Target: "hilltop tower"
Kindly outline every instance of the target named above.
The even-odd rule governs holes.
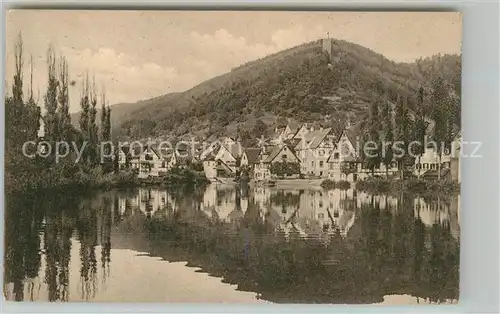
[[[333,44],[333,39],[332,39],[328,37],[328,38],[322,40],[322,51],[327,53],[330,59],[331,62],[332,58]]]

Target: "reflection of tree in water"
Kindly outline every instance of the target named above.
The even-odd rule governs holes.
[[[168,260],[187,260],[193,265],[201,267],[212,275],[224,277],[225,282],[238,284],[239,289],[258,292],[262,298],[277,302],[369,303],[382,301],[385,294],[409,294],[437,301],[458,298],[458,245],[445,226],[437,225],[428,229],[414,216],[413,199],[408,196],[401,196],[396,209],[387,205],[382,210],[377,202],[355,208],[357,220],[344,240],[338,231],[331,235],[328,242],[301,236],[293,230],[287,234],[279,229],[275,232],[259,215],[262,210],[249,198],[248,208],[236,232],[230,232],[234,225],[226,222],[214,222],[206,218],[204,223],[198,222],[194,224],[182,219],[184,211],[180,210],[177,219],[157,219],[150,222],[154,227],[156,240],[152,243],[156,253]],[[341,205],[348,209],[357,203],[347,201]],[[176,243],[177,249],[173,255],[168,247],[172,243]],[[427,235],[432,243],[428,249],[424,242]]]
[[[69,197],[59,199],[53,198],[49,198],[46,203],[42,203],[44,208],[48,208],[45,215],[44,243],[46,267],[45,274],[45,282],[47,285],[49,301],[69,301],[69,268],[71,256],[71,239],[75,221],[74,212],[77,207],[75,199]]]
[[[80,283],[79,287],[82,299],[88,300],[95,297],[97,285],[97,263],[95,250],[97,243],[97,211],[90,201],[86,200],[81,203],[78,211],[77,232],[80,245],[80,260],[81,264],[80,273]]]
[[[44,215],[37,208],[36,203],[32,196],[26,196],[19,198],[12,195],[6,195],[5,214],[5,250],[4,257],[5,267],[4,288],[6,293],[12,293],[12,300],[21,301],[27,298],[32,301],[39,289],[34,280],[38,275],[41,264],[40,236],[39,229]],[[24,295],[25,284],[27,284],[28,296]],[[12,292],[6,285],[9,282],[12,287]]]
[[[109,276],[109,264],[111,260],[111,237],[112,215],[115,213],[111,211],[112,207],[111,199],[108,197],[103,197],[102,202],[100,216],[102,221],[101,224],[100,236],[101,250],[101,265],[103,272],[103,280],[105,281],[107,276]],[[117,202],[115,202],[116,206],[117,208]]]
[[[111,205],[109,198],[102,198],[102,212],[95,211],[99,207],[87,200],[82,202],[81,198],[67,194],[63,197],[47,193],[42,195],[7,196],[6,201],[5,222],[5,283],[7,298],[19,301],[26,300],[37,300],[42,286],[41,280],[45,283],[49,301],[69,301],[69,296],[71,251],[73,231],[77,229],[80,242],[81,274],[82,297],[87,299],[95,295],[97,266],[95,247],[97,243],[97,232],[100,231],[102,244],[101,261],[105,269],[109,269],[110,256]],[[39,279],[42,257],[45,262],[44,277]],[[98,217],[102,217],[102,222],[98,231]]]

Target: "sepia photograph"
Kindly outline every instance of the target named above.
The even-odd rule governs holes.
[[[461,159],[480,157],[480,143],[461,140],[462,15],[457,12],[362,12],[308,11],[65,10],[19,9],[6,11],[4,102],[5,119],[3,288],[5,301],[48,302],[118,302],[252,304],[363,304],[396,305],[455,304],[459,303]]]

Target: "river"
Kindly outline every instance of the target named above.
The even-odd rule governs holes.
[[[170,190],[150,188],[105,191],[82,195],[78,193],[6,196],[5,223],[4,289],[7,301],[172,302],[265,303],[402,304],[455,303],[459,298],[460,196],[421,197],[414,195],[370,195],[354,190],[325,190],[308,187],[287,190],[264,187],[239,187],[212,184],[202,189],[190,190]]]

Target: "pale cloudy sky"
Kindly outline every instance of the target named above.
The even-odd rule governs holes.
[[[42,100],[46,84],[46,51],[51,42],[58,53],[67,57],[69,63],[70,79],[79,82],[70,91],[71,112],[79,110],[80,81],[84,72],[95,73],[97,87],[104,85],[109,103],[132,102],[157,96],[167,93],[183,91],[205,80],[229,71],[232,67],[302,43],[326,37],[328,31],[331,37],[350,41],[367,47],[395,61],[412,61],[417,58],[440,53],[461,53],[462,26],[461,15],[457,13],[376,12],[370,13],[350,12],[267,12],[197,11],[63,11],[16,10],[7,12],[6,31],[6,73],[7,85],[10,90],[13,67],[13,44],[18,33],[22,31],[25,49],[25,81],[27,86],[29,74],[29,53],[34,57],[34,87],[36,96],[38,89]]]

